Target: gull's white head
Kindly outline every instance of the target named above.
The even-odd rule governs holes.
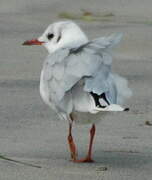
[[[88,42],[88,39],[84,33],[79,27],[78,25],[71,21],[59,21],[61,22],[57,22],[50,25],[48,27],[44,32],[38,39],[34,39],[29,41],[24,42],[23,45],[44,45],[50,53],[51,53],[61,48],[74,48],[78,47],[83,44]]]

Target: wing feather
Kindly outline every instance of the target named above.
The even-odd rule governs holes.
[[[52,89],[56,92],[56,96],[59,101],[62,99],[67,91],[71,90],[72,87],[76,85],[79,80],[84,79],[85,84],[84,87],[84,91],[91,92],[91,91],[97,94],[101,94],[104,92],[108,92],[109,88],[109,84],[108,79],[111,69],[112,58],[108,53],[106,48],[111,47],[119,42],[121,35],[113,35],[107,38],[100,38],[92,41],[76,49],[59,49],[54,53],[49,55],[46,60],[43,67],[44,75],[46,82],[50,88],[50,94]]]

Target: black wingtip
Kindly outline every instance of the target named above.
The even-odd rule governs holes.
[[[130,109],[129,108],[125,108],[124,111],[129,111]]]

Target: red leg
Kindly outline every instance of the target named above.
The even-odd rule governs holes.
[[[71,157],[73,161],[75,161],[77,157],[77,153],[76,146],[73,139],[72,134],[72,126],[73,118],[71,114],[70,117],[72,122],[70,122],[69,127],[69,133],[68,138],[69,148],[71,153]]]
[[[95,124],[93,124],[91,129],[90,130],[90,141],[89,146],[88,153],[86,157],[86,158],[78,160],[76,159],[75,158],[74,162],[94,162],[92,159],[92,149],[93,141],[95,133],[96,128],[95,130]]]

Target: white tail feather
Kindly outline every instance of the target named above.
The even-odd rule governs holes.
[[[115,104],[112,104],[104,108],[97,107],[96,106],[95,111],[123,111],[126,109],[124,108],[119,105]]]

